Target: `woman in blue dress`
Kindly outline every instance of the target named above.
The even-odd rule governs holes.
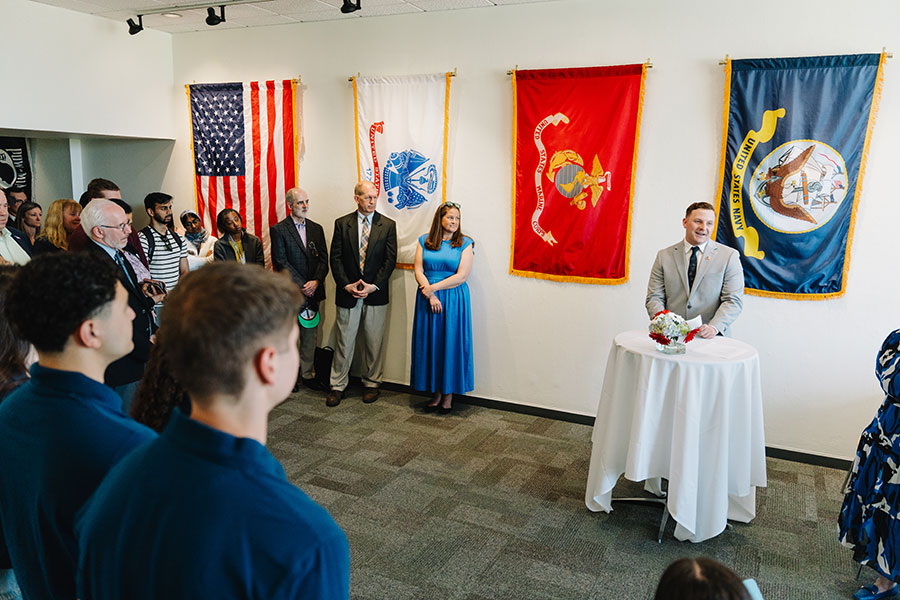
[[[461,233],[459,205],[447,201],[436,210],[429,234],[420,236],[416,250],[414,272],[419,287],[416,297],[412,339],[411,386],[415,389],[434,393],[432,399],[425,407],[426,411],[439,411],[444,414],[451,413],[453,393],[465,393],[474,389],[470,297],[466,280],[471,270],[474,254],[474,241]]]
[[[885,399],[873,421],[862,433],[848,483],[839,519],[839,539],[842,544],[852,549],[854,560],[875,570],[878,575],[874,583],[862,587],[852,596],[858,600],[879,600],[899,595],[896,582],[900,579],[900,456],[900,330],[895,330],[885,340],[877,358],[875,372],[886,395]]]

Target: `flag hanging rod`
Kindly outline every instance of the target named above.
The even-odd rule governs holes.
[[[645,65],[647,69],[653,68],[653,65],[649,58],[642,64]],[[509,70],[508,69],[507,74],[508,76],[512,76],[515,72],[519,70],[518,65],[513,69]]]
[[[889,52],[886,51],[886,47],[883,47],[882,52],[886,59],[890,59],[893,58],[893,54]],[[724,60],[720,60],[718,64],[721,65],[725,65],[728,63],[729,59],[729,55],[726,54],[726,56]]]
[[[302,83],[302,80],[300,75],[299,75],[295,78],[290,79],[290,81],[300,84]],[[191,84],[185,84],[184,88],[188,88],[192,85],[196,85],[198,82],[194,79]],[[271,0],[266,0],[269,1]]]
[[[457,75],[457,68],[455,67],[453,71],[448,74],[452,77],[456,77]],[[347,79],[348,82],[352,82],[354,80],[354,76],[349,76]],[[358,78],[361,76],[359,71],[355,77]]]
[[[178,13],[190,10],[205,9],[213,5],[217,6],[222,4],[226,7],[240,5],[255,4],[265,2],[271,0],[212,0],[207,2],[184,5],[174,5],[136,11],[136,14],[143,16],[170,13]]]

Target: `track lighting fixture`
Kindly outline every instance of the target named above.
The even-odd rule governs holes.
[[[128,18],[126,21],[129,27],[129,35],[135,35],[143,30],[142,17],[144,15],[137,15],[138,21],[136,24],[133,18]]]
[[[220,12],[219,16],[215,14],[215,10],[213,7],[209,7],[207,10],[208,15],[205,21],[209,26],[215,26],[221,23],[226,21],[224,12],[225,8],[224,4],[219,6]]]
[[[353,0],[343,0],[343,4],[340,10],[342,13],[347,14],[354,12],[361,9],[361,0],[357,0],[354,4]]]

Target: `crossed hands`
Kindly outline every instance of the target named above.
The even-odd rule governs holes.
[[[345,291],[351,294],[355,298],[365,298],[370,294],[378,290],[375,285],[366,283],[361,279],[356,282],[351,283],[344,286]]]
[[[313,297],[318,286],[318,280],[309,280],[302,286],[301,291],[305,296],[309,297]]]
[[[433,313],[437,314],[442,312],[442,307],[441,303],[435,294],[430,284],[420,286],[420,292],[429,300],[430,308]]]

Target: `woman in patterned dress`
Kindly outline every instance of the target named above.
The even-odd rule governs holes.
[[[895,330],[885,340],[877,357],[875,373],[887,395],[872,423],[862,432],[839,518],[839,539],[842,544],[852,549],[854,560],[875,570],[878,574],[874,583],[862,587],[852,596],[858,600],[879,600],[899,595],[896,581],[900,580],[900,525],[897,520],[900,513],[900,330]]]

